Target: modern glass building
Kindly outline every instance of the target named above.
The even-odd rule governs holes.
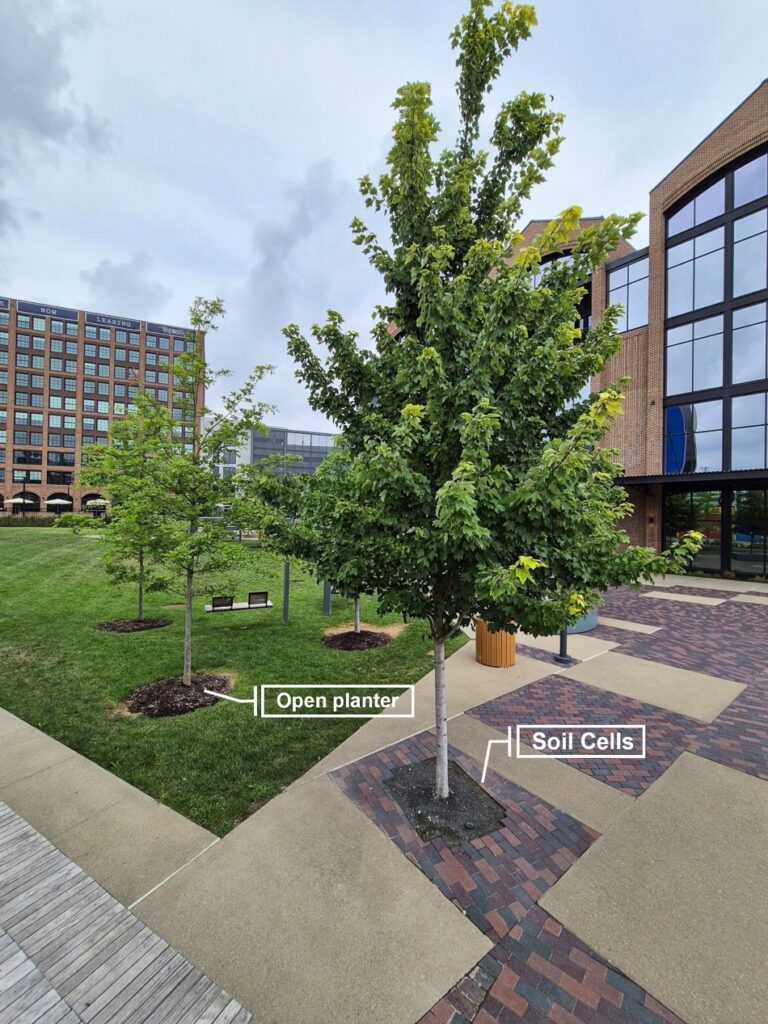
[[[334,435],[330,433],[293,430],[275,427],[270,427],[266,435],[253,431],[251,439],[251,461],[256,462],[268,456],[286,456],[285,464],[287,472],[298,473],[313,473],[334,446]]]
[[[284,457],[284,462],[277,461],[275,472],[281,472],[283,465],[288,473],[313,473],[334,446],[334,434],[321,432],[293,430],[269,426],[266,434],[254,430],[244,445],[240,449],[231,448],[221,451],[219,462],[215,468],[216,475],[224,479],[233,476],[240,465],[255,463],[267,457]]]
[[[104,507],[101,495],[76,488],[76,472],[89,446],[107,443],[111,421],[129,412],[140,385],[172,411],[180,438],[193,433],[193,425],[182,422],[183,411],[173,397],[173,358],[195,344],[181,327],[110,316],[80,310],[0,297],[0,512],[29,513],[68,511]]]
[[[747,576],[768,576],[768,98],[767,80],[663,179],[650,193],[648,249],[616,254],[591,281],[591,315],[597,320],[608,302],[620,301],[624,307],[622,348],[593,383],[593,390],[628,375],[632,380],[623,417],[613,427],[607,442],[621,450],[626,474],[624,481],[636,510],[627,525],[633,541],[658,548],[689,528],[699,529],[708,539],[694,566],[705,570]]]

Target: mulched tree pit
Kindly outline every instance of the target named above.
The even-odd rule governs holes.
[[[219,698],[203,691],[207,689],[223,693],[231,688],[231,679],[225,675],[207,674],[193,674],[191,687],[183,686],[182,677],[169,677],[138,688],[131,693],[124,703],[129,711],[151,717],[164,717],[182,715],[217,703]]]
[[[451,848],[497,831],[502,825],[506,811],[485,790],[454,762],[449,762],[449,777],[450,795],[445,801],[435,796],[435,757],[416,763],[395,768],[383,785],[400,806],[411,824],[424,842],[439,837]]]
[[[166,618],[148,618],[146,619],[135,619],[115,620],[98,624],[95,628],[100,631],[106,632],[125,633],[133,633],[165,627],[171,624],[173,620]]]
[[[370,630],[362,630],[358,633],[353,630],[327,636],[323,638],[322,642],[325,647],[336,650],[353,651],[368,650],[384,646],[390,643],[392,638],[388,634]]]

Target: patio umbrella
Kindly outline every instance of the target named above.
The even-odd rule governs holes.
[[[67,506],[72,504],[72,500],[58,498],[50,499],[45,503],[48,505],[67,505]]]
[[[107,503],[105,499],[94,499],[87,502],[85,505],[86,508],[97,507],[104,507]]]
[[[7,499],[6,504],[34,504],[34,500],[20,497],[15,497],[13,498]]]

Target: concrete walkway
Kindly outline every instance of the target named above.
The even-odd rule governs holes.
[[[0,709],[0,798],[92,876],[117,899],[128,906],[219,840],[216,836],[8,712]]]

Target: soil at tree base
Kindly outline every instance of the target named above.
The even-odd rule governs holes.
[[[98,624],[95,628],[100,631],[106,632],[125,633],[132,633],[165,627],[171,624],[173,620],[166,618],[150,618],[146,619],[133,619],[115,620],[108,622]]]
[[[499,804],[455,762],[449,762],[449,776],[450,796],[444,800],[435,796],[435,757],[420,762],[395,768],[384,786],[399,805],[421,838],[426,841],[439,837],[449,846],[456,846],[496,831],[501,827],[505,814],[504,808]]]
[[[138,688],[129,695],[125,702],[126,707],[132,712],[139,713],[148,717],[165,717],[186,714],[200,708],[210,706],[218,702],[219,698],[203,691],[212,690],[223,693],[231,688],[231,680],[228,676],[212,674],[193,674],[191,687],[183,686],[182,677],[169,677]]]
[[[327,648],[348,651],[368,650],[384,646],[390,643],[392,638],[386,633],[368,630],[361,630],[360,632],[350,631],[330,635],[323,638],[322,642]]]

